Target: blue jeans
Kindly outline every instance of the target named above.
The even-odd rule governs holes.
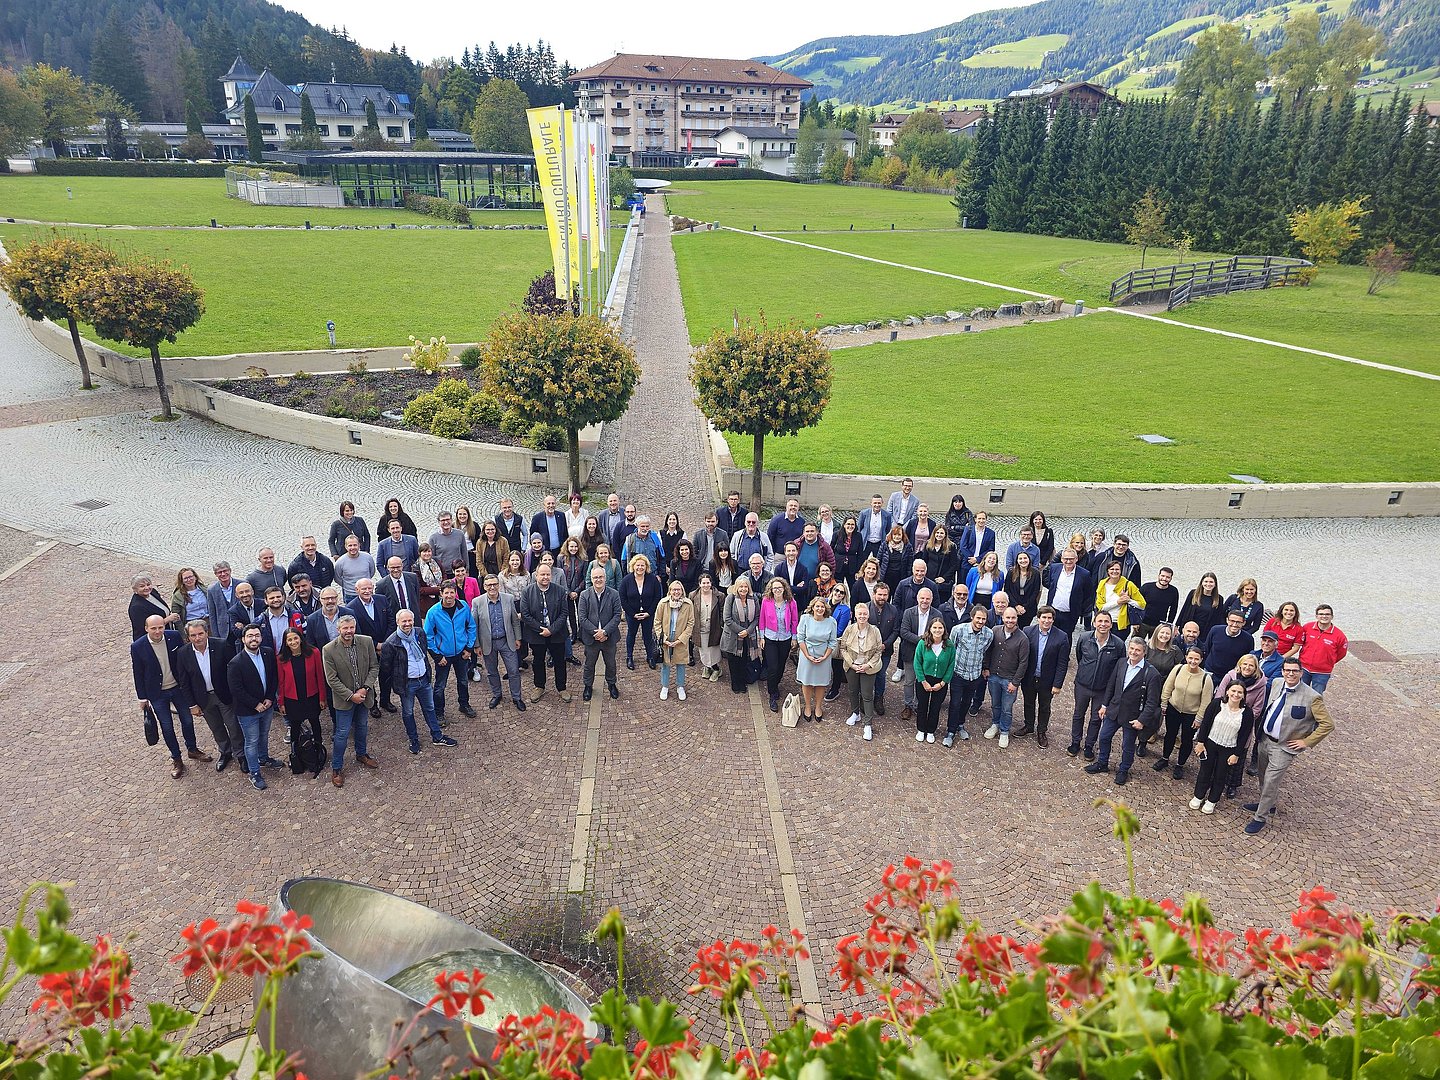
[[[954,675],[951,682],[951,696],[948,708],[946,731],[951,735],[957,734],[965,725],[968,715],[977,712],[986,692],[987,683],[985,679],[978,676],[973,679],[967,679]]]
[[[160,732],[173,760],[181,760],[180,743],[177,739],[172,712],[180,717],[180,730],[186,749],[197,750],[197,745],[192,716],[187,708],[183,707],[176,699],[173,691],[162,692],[150,700],[158,721]]]
[[[1333,673],[1313,673],[1306,671],[1302,671],[1302,681],[1313,689],[1318,693],[1323,694]]]
[[[1136,745],[1140,732],[1129,723],[1117,722],[1107,716],[1101,726],[1097,751],[1097,763],[1103,768],[1108,767],[1114,735],[1118,729],[1122,736],[1122,750],[1116,774],[1126,774],[1130,771],[1134,757]]]
[[[674,671],[674,682],[677,687],[683,688],[685,684],[686,663],[678,662],[674,664],[660,664],[660,685],[667,688],[671,682],[671,672]]]
[[[368,704],[353,704],[348,708],[336,707],[335,714],[336,718],[332,757],[332,770],[339,772],[343,767],[346,747],[353,730],[354,738],[354,753],[356,758],[367,756],[368,752],[367,746],[369,710]]]
[[[273,708],[258,714],[238,714],[236,719],[243,733],[244,748],[247,770],[252,777],[258,775],[261,761],[269,758],[269,735],[273,712]]]
[[[400,687],[402,719],[411,747],[417,746],[419,741],[415,722],[414,707],[418,700],[432,738],[436,740],[441,739],[441,732],[435,710],[434,693],[432,682],[428,676],[409,677]]]
[[[1008,734],[1011,729],[1012,713],[1017,691],[1008,688],[1011,684],[1007,678],[991,674],[989,681],[989,691],[991,699],[992,723],[998,726],[1000,732]]]
[[[446,658],[447,664],[436,664],[433,692],[434,709],[437,717],[443,719],[445,712],[445,691],[452,669],[455,673],[457,698],[459,707],[464,708],[469,707],[469,683],[470,671],[473,661],[459,654]]]

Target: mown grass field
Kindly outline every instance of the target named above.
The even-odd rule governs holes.
[[[63,177],[24,175],[0,175],[0,220],[11,217],[44,221],[96,224],[171,225],[208,225],[213,218],[223,225],[301,225],[308,220],[317,225],[441,224],[435,219],[403,209],[349,207],[329,209],[322,208],[258,206],[226,195],[224,178]],[[474,224],[506,224],[522,222],[544,224],[538,211],[472,211]]]
[[[1094,314],[1051,323],[836,351],[833,396],[821,424],[792,437],[766,440],[766,467],[773,470],[1076,481],[1228,483],[1231,472],[1255,475],[1269,482],[1422,482],[1440,476],[1440,384],[1109,314]],[[749,437],[730,437],[731,454],[742,469],[751,465]],[[1176,445],[1152,446],[1136,439],[1137,434],[1166,434]],[[897,414],[915,423],[896,427]]]
[[[67,230],[70,234],[98,240],[118,250],[149,254],[187,265],[205,293],[206,313],[195,327],[161,350],[164,356],[215,355],[244,352],[327,348],[326,320],[336,320],[338,345],[345,347],[406,345],[408,336],[443,335],[454,342],[479,340],[498,315],[519,303],[532,278],[551,265],[548,244],[543,231],[345,232],[283,231],[259,232]],[[50,231],[46,227],[0,226],[0,237],[8,248]]]
[[[892,224],[898,229],[954,229],[957,218],[948,196],[856,187],[806,185],[758,180],[687,182],[680,180],[664,192],[669,213],[746,230],[753,225],[762,231],[835,230],[889,230]]]
[[[1034,35],[1018,40],[997,45],[961,60],[962,66],[977,68],[999,67],[1040,68],[1047,53],[1054,51],[1064,46],[1069,41],[1069,35],[1061,33],[1043,35]]]

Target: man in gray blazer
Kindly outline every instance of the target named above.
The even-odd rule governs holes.
[[[321,648],[323,667],[336,715],[332,757],[332,784],[343,788],[343,767],[347,745],[353,733],[355,761],[363,767],[377,770],[378,764],[368,751],[368,720],[370,703],[374,700],[374,683],[378,674],[378,655],[373,639],[356,633],[356,617],[348,611],[338,617],[339,636]]]
[[[1260,796],[1258,802],[1244,805],[1254,816],[1245,826],[1245,833],[1254,835],[1262,830],[1273,812],[1284,775],[1296,758],[1325,739],[1335,729],[1321,695],[1302,681],[1302,666],[1297,656],[1284,660],[1282,678],[1272,680],[1263,716],[1258,725],[1258,767],[1260,775]]]
[[[604,568],[593,565],[590,574],[591,588],[582,591],[577,601],[577,614],[580,640],[584,647],[583,686],[583,700],[590,701],[593,696],[593,686],[598,656],[604,656],[607,686],[612,699],[618,699],[616,648],[621,611],[621,603],[618,591],[607,586]]]
[[[498,578],[488,574],[484,580],[484,592],[472,603],[472,613],[476,627],[477,649],[482,655],[492,694],[488,708],[495,709],[503,698],[499,664],[503,661],[512,701],[519,712],[527,709],[522,697],[518,648],[520,629],[519,616],[512,598],[500,590]],[[535,662],[544,663],[543,657],[537,657]]]

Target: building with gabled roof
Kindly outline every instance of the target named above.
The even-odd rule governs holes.
[[[719,132],[730,125],[798,129],[801,94],[814,84],[759,61],[641,54],[620,54],[569,76],[572,84],[588,83],[595,95],[593,107],[607,125],[612,153],[637,165],[676,166],[695,158],[717,154]]]
[[[986,108],[964,109],[950,108],[937,113],[944,123],[946,131],[950,134],[960,136],[973,136],[978,125],[989,114]],[[870,125],[872,144],[887,151],[893,147],[895,138],[910,113],[895,112],[885,114]],[[924,109],[923,112],[937,112],[933,109]]]
[[[1073,101],[1083,115],[1095,116],[1105,107],[1111,105],[1118,106],[1123,104],[1118,97],[1097,84],[1089,82],[1067,82],[1057,79],[1049,79],[1028,88],[1013,91],[1006,96],[1006,102],[1043,101],[1047,109],[1047,121],[1053,120],[1065,100]]]
[[[741,165],[759,169],[780,176],[793,176],[798,129],[769,126],[737,126],[731,125],[717,133],[716,142],[720,157],[736,158]],[[841,145],[847,156],[854,158],[858,140],[854,133],[840,129]]]

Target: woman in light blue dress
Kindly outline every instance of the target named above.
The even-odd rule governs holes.
[[[824,598],[817,597],[811,601],[806,614],[800,619],[796,635],[798,648],[797,675],[801,688],[802,718],[822,721],[822,699],[831,679],[831,661],[838,644],[837,624]]]

